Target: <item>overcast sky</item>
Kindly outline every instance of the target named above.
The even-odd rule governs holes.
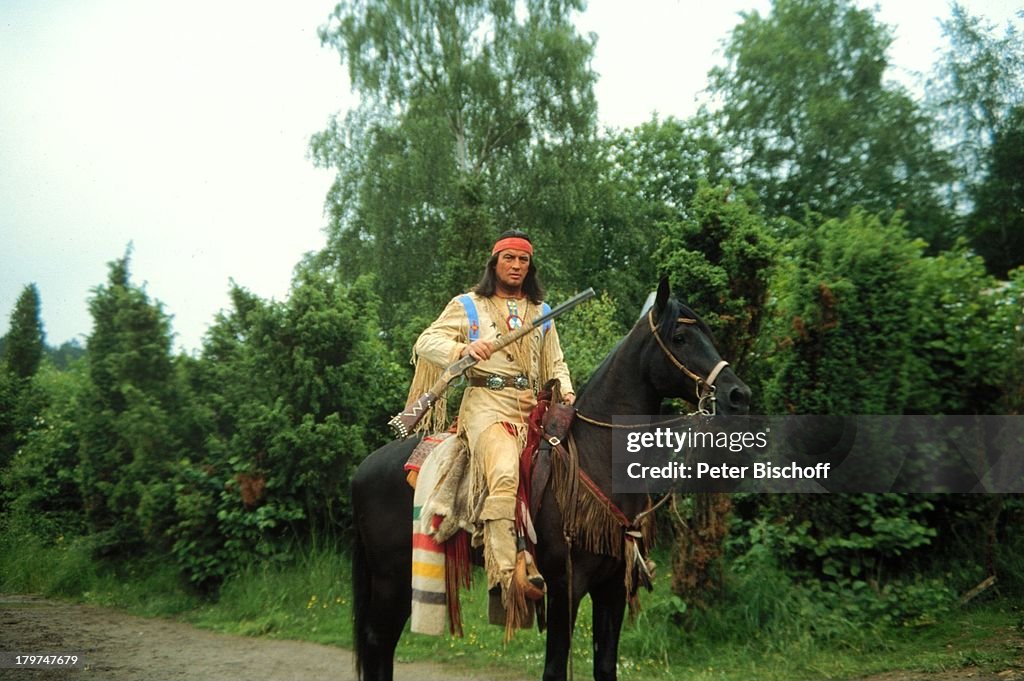
[[[3,0],[0,4],[0,334],[6,333],[14,304],[25,284],[36,282],[41,296],[43,321],[49,345],[87,336],[92,327],[86,304],[92,288],[105,282],[108,262],[121,256],[132,242],[132,275],[173,317],[176,349],[195,350],[217,311],[228,306],[229,278],[266,298],[285,299],[294,266],[304,254],[325,244],[323,204],[333,173],[314,168],[307,157],[308,137],[323,128],[332,114],[350,108],[356,102],[337,54],[320,46],[316,31],[333,9],[332,0],[292,0],[272,3],[237,0],[80,0]],[[596,89],[602,125],[628,127],[648,120],[653,112],[685,118],[693,113],[709,69],[722,60],[718,50],[743,11],[769,11],[770,0],[592,0],[578,27],[599,36],[593,66],[600,76]],[[895,27],[891,77],[908,80],[930,69],[942,41],[938,21],[950,13],[946,0],[880,0],[880,20]],[[969,10],[1004,26],[1021,4],[1007,0],[964,0]]]

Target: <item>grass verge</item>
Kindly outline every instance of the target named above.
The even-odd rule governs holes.
[[[941,618],[912,625],[869,625],[828,609],[836,602],[814,603],[814,595],[789,582],[781,572],[765,566],[748,575],[732,575],[726,600],[705,613],[686,613],[684,605],[668,592],[668,577],[661,577],[654,592],[643,596],[644,609],[636,623],[624,626],[620,658],[620,676],[624,681],[686,678],[700,681],[759,678],[766,681],[858,678],[900,670],[938,673],[968,667],[994,673],[1022,666],[1024,611],[1019,603],[993,596],[966,609],[954,608]],[[216,600],[205,600],[187,590],[168,561],[141,558],[113,565],[92,560],[87,542],[60,538],[47,544],[0,534],[0,593],[33,593],[121,608],[135,614],[178,618],[208,629],[244,635],[303,640],[348,647],[352,630],[347,556],[338,547],[329,545],[304,549],[288,564],[253,564],[224,583]],[[519,632],[509,645],[502,642],[502,628],[486,625],[487,598],[481,572],[473,589],[463,595],[465,639],[404,634],[397,650],[398,661],[440,660],[462,669],[486,670],[493,678],[538,678],[543,667],[544,637],[535,630]],[[573,644],[576,673],[590,677],[591,616],[589,600],[583,601]]]

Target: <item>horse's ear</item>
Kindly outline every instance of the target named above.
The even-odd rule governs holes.
[[[654,312],[656,317],[660,317],[669,299],[670,293],[670,284],[667,276],[663,276],[660,280],[656,294],[654,305]]]

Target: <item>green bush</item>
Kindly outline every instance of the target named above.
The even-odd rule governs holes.
[[[87,379],[79,397],[74,427],[78,436],[79,482],[87,522],[99,551],[122,555],[136,550],[146,542],[162,542],[161,523],[152,524],[154,519],[170,517],[169,496],[152,493],[151,486],[163,484],[169,477],[171,464],[180,456],[180,415],[171,348],[170,321],[158,302],[152,302],[144,289],[130,282],[129,255],[110,263],[107,283],[96,288],[89,304],[94,324],[87,346]]]
[[[232,292],[234,311],[221,315],[206,337],[201,358],[189,366],[189,386],[202,406],[196,409],[207,433],[201,449],[177,461],[173,472],[174,523],[168,530],[175,559],[189,579],[198,586],[211,589],[252,558],[283,559],[291,542],[314,536],[341,536],[351,523],[347,489],[353,468],[388,437],[384,430],[388,416],[404,401],[405,379],[402,369],[383,345],[378,322],[378,302],[368,278],[350,286],[341,284],[330,274],[306,267],[299,270],[289,299],[282,303],[264,301],[237,286]]]
[[[38,411],[32,420],[31,427],[19,436],[22,442],[8,468],[0,473],[0,486],[9,514],[22,529],[30,529],[39,541],[48,543],[61,534],[74,535],[83,532],[82,512],[83,508],[78,475],[78,435],[75,427],[78,422],[80,398],[87,377],[78,369],[62,372],[45,365],[33,378],[26,390],[35,394]]]

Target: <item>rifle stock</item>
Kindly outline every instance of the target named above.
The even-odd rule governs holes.
[[[438,380],[422,395],[404,410],[391,418],[388,423],[398,438],[408,437],[430,409],[453,381],[478,363],[477,359],[467,355],[445,369]],[[595,295],[593,288],[588,288],[527,325],[523,326],[494,343],[493,350],[495,352],[513,343],[545,324]]]

